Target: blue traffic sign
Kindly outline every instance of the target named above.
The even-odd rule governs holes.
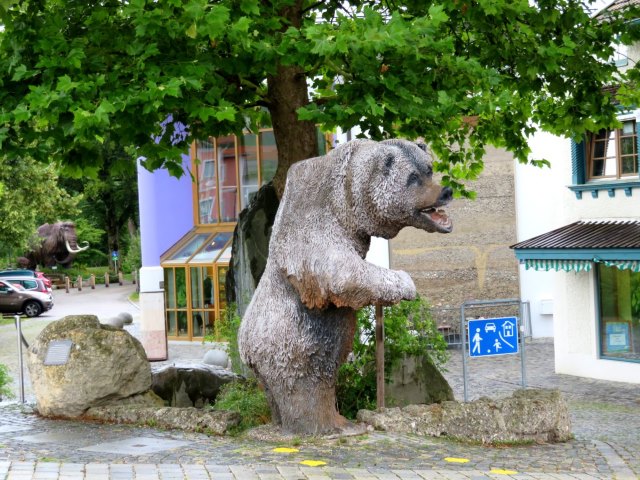
[[[469,336],[469,355],[473,357],[501,355],[518,353],[518,330],[516,317],[506,317],[502,318],[476,319],[468,320]]]

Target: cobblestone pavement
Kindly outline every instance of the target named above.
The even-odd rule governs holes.
[[[362,436],[337,439],[296,439],[287,443],[268,442],[247,438],[219,437],[141,427],[45,419],[34,414],[29,404],[0,403],[0,480],[18,479],[67,480],[77,479],[104,480],[145,479],[310,480],[331,479],[340,480],[503,479],[640,479],[640,385],[582,379],[553,373],[553,343],[547,339],[526,343],[526,377],[528,386],[560,389],[569,401],[575,439],[567,443],[501,447],[490,447],[453,442],[444,438],[432,438],[376,432]],[[482,396],[501,397],[522,386],[520,355],[469,359],[468,397],[472,399]],[[168,361],[200,360],[208,346],[196,343],[170,342]],[[463,399],[462,363],[460,350],[452,350],[446,375],[458,399]],[[278,447],[289,447],[298,450],[288,453],[274,451]]]

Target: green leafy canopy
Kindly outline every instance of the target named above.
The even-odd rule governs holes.
[[[277,132],[305,119],[328,129],[358,127],[373,139],[392,137],[423,138],[433,146],[445,181],[464,193],[463,181],[478,177],[487,143],[507,148],[522,162],[528,161],[527,137],[538,127],[557,134],[577,136],[589,129],[614,122],[616,107],[600,87],[617,79],[615,66],[609,61],[616,43],[631,38],[622,12],[602,23],[585,12],[581,0],[505,0],[367,1],[339,2],[231,0],[25,0],[0,3],[0,19],[6,28],[0,35],[0,145],[5,155],[60,161],[74,174],[97,171],[101,158],[95,154],[106,137],[128,151],[127,162],[142,156],[148,169],[165,167],[178,176],[182,172],[181,157],[192,139],[236,132],[267,124],[275,108],[274,84],[292,82],[302,75],[309,85],[308,102],[285,122],[274,124]],[[163,136],[162,123],[168,116],[189,126],[186,138],[175,137],[171,123]],[[294,67],[296,75],[283,75]]]

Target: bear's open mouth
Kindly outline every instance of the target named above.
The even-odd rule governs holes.
[[[439,208],[435,207],[430,207],[420,211],[420,213],[429,217],[431,221],[435,224],[441,229],[445,231],[450,231],[452,228],[452,221],[447,215],[445,211]]]

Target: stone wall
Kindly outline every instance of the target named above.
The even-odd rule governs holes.
[[[359,421],[363,422],[378,430],[438,437],[444,435],[455,439],[486,444],[563,442],[572,439],[570,415],[567,404],[559,390],[531,389],[521,389],[514,392],[510,397],[494,400],[484,398],[471,402],[463,402],[447,401],[440,404],[422,405],[412,405],[402,408],[388,408],[378,411],[360,410],[357,415]]]
[[[485,157],[485,169],[478,180],[470,184],[470,188],[477,192],[476,200],[456,199],[446,208],[454,223],[454,231],[448,234],[433,234],[406,227],[391,243],[391,268],[406,270],[413,279],[420,295],[428,300],[434,308],[434,314],[441,324],[454,322],[454,328],[459,322],[459,310],[462,303],[468,300],[490,300],[502,298],[515,298],[519,297],[518,280],[518,265],[513,252],[509,247],[516,242],[516,225],[514,179],[514,160],[510,153],[491,148]],[[503,316],[517,314],[517,310],[507,310],[503,309],[492,312],[486,309],[477,309],[477,315],[487,316]]]

